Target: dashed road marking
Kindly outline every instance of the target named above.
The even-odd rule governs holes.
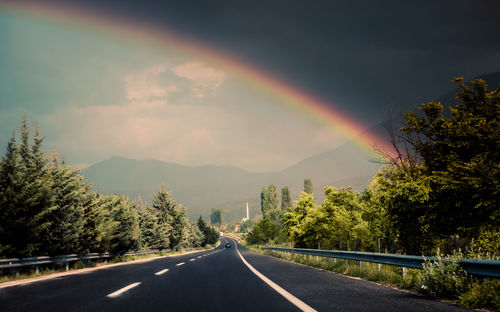
[[[169,271],[169,269],[166,269],[162,270],[158,272],[155,273],[155,275],[161,275]]]
[[[188,260],[190,261],[195,261],[197,259],[193,258],[191,259]]]
[[[185,264],[185,262],[181,262],[181,263],[176,264],[176,266],[180,266]]]
[[[135,282],[137,283],[133,283],[114,292],[107,295],[106,297],[111,298],[115,298],[119,296],[123,293],[131,289],[140,285],[142,283],[140,282]]]

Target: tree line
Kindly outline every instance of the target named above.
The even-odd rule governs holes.
[[[151,206],[144,203],[140,197],[133,202],[123,195],[99,193],[93,190],[91,185],[85,182],[79,172],[72,169],[60,160],[56,152],[48,155],[42,151],[43,138],[36,127],[30,127],[25,114],[21,122],[19,139],[13,134],[7,145],[6,152],[0,163],[0,257],[21,257],[75,253],[102,252],[121,253],[129,250],[148,249],[174,249],[184,247],[197,247],[215,243],[218,239],[218,232],[207,225],[201,217],[196,224],[191,224],[187,221],[185,208],[175,202],[163,184],[153,196]]]
[[[256,223],[248,237],[249,243],[290,242],[297,247],[375,251],[379,249],[414,254],[433,254],[439,251],[448,251],[459,248],[477,251],[481,253],[500,254],[500,183],[500,85],[494,90],[489,90],[485,81],[479,78],[466,85],[461,77],[454,80],[460,91],[456,96],[458,103],[449,107],[435,101],[424,103],[415,111],[406,112],[402,127],[396,131],[391,122],[386,126],[395,152],[379,151],[385,158],[386,164],[372,179],[368,187],[361,193],[346,187],[337,189],[329,186],[324,187],[325,199],[321,205],[316,204],[310,180],[304,183],[304,191],[294,204],[285,209],[278,209],[276,188],[273,184],[261,192],[263,219]]]

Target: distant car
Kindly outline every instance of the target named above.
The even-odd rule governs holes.
[[[231,248],[231,246],[228,242],[225,246],[225,248]]]

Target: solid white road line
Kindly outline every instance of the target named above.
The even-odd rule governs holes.
[[[256,275],[281,295],[284,297],[298,308],[303,311],[310,312],[317,312],[316,310],[309,306],[305,303],[291,294],[258,271],[251,265],[247,262],[241,254],[238,249],[237,244],[235,244],[236,250],[243,263]]]
[[[169,269],[166,269],[162,270],[158,272],[155,273],[155,275],[161,275],[169,271]]]
[[[141,284],[141,282],[137,282],[132,284],[131,284],[116,291],[107,295],[106,297],[110,298],[114,298],[119,296],[123,293]]]
[[[181,263],[176,264],[176,266],[180,266],[185,264],[185,262],[181,262]]]

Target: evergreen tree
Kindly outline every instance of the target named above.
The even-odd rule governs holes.
[[[139,236],[138,216],[132,204],[127,198],[122,195],[101,195],[98,199],[99,211],[98,235],[97,239],[100,243],[100,248],[102,251],[117,252],[125,252],[132,249],[137,249],[137,244]]]
[[[188,234],[187,231],[188,224],[186,219],[186,215],[185,208],[180,205],[176,205],[172,213],[172,218],[173,222],[172,225],[172,229],[170,237],[170,249],[177,249],[182,246],[182,242]]]
[[[290,192],[288,186],[284,186],[281,190],[281,209],[283,212],[287,211],[291,208],[292,204],[291,201],[291,197]]]
[[[102,238],[102,234],[99,231],[99,224],[100,216],[98,202],[98,194],[91,192],[91,186],[86,185],[86,190],[85,196],[81,197],[83,209],[82,231],[80,236],[79,243],[79,252],[85,254],[91,252],[100,251],[100,243],[98,239]]]
[[[21,169],[22,165],[20,159],[19,147],[16,143],[14,132],[7,146],[7,150],[0,164],[0,254],[9,257],[14,257],[18,256],[18,247],[23,243],[23,236],[22,232],[24,229],[23,222],[24,214],[23,202],[19,195],[23,187],[23,181],[21,175]]]
[[[51,162],[48,168],[52,182],[52,189],[55,207],[48,215],[50,222],[49,226],[44,229],[43,239],[42,243],[48,254],[64,254],[73,253],[80,248],[80,236],[82,235],[84,219],[83,216],[85,208],[84,204],[87,202],[86,197],[90,191],[77,171],[71,170],[68,166],[59,164],[57,154],[53,153]]]
[[[278,195],[277,193],[277,189],[275,185],[272,184],[268,186],[268,196],[267,201],[268,199],[268,203],[267,205],[269,210],[278,209],[279,205]]]
[[[268,216],[270,212],[271,213],[276,214],[276,210],[277,210],[279,206],[277,190],[275,185],[271,184],[267,188],[263,188],[261,194],[261,206],[262,212],[264,217]]]
[[[202,245],[204,238],[204,236],[196,224],[187,224],[186,228],[186,232],[182,242],[181,245],[184,247],[198,247]]]
[[[30,136],[28,122],[25,114],[21,123],[21,144],[17,145],[14,137],[9,141],[6,154],[2,161],[1,185],[0,206],[2,222],[1,227],[6,236],[5,241],[1,243],[4,255],[19,257],[31,256],[47,252],[42,247],[41,243],[43,239],[44,231],[50,223],[48,215],[54,208],[54,198],[52,190],[52,182],[48,173],[46,160],[41,150],[42,139],[35,127],[34,134],[34,143],[30,146],[29,138]]]
[[[210,217],[212,226],[213,225],[216,225],[220,227],[223,223],[223,209],[221,208],[212,208]]]
[[[311,179],[305,179],[304,182],[304,189],[303,191],[308,194],[313,194],[313,185]]]
[[[203,219],[201,215],[200,216],[198,219],[196,224],[203,236],[202,240],[201,245],[203,248],[207,243],[207,227],[206,223]]]
[[[43,138],[39,135],[38,128],[34,128],[33,143],[30,150],[29,139],[29,129],[26,116],[24,115],[21,126],[21,134],[22,140],[21,149],[21,157],[24,163],[23,174],[24,186],[21,192],[26,208],[25,218],[26,232],[26,237],[24,255],[31,256],[43,254],[48,254],[49,250],[41,243],[51,239],[47,230],[51,226],[50,214],[56,209],[52,181],[49,175],[47,165],[47,161],[41,149]]]
[[[172,208],[173,202],[171,201],[169,193],[168,193],[165,188],[163,183],[159,190],[152,198],[153,208],[157,217],[157,221],[155,229],[155,240],[159,249],[165,249],[170,248],[170,243],[169,234],[172,229],[171,222],[172,224],[172,219],[169,212]]]
[[[268,192],[266,187],[263,187],[260,194],[260,202],[262,215],[264,216],[266,215],[267,205],[267,200],[268,196],[267,192]]]
[[[165,188],[164,184],[162,184],[158,192],[152,197],[153,207],[157,212],[158,220],[157,236],[160,246],[159,248],[169,248],[173,249],[178,247],[182,240],[185,234],[185,230],[187,223],[185,216],[185,210],[181,205],[177,205],[174,200],[170,198],[170,193]]]
[[[159,240],[158,230],[158,218],[154,211],[148,205],[142,209],[138,211],[139,216],[140,238],[140,244],[141,248],[146,249],[158,249],[162,247]]]

